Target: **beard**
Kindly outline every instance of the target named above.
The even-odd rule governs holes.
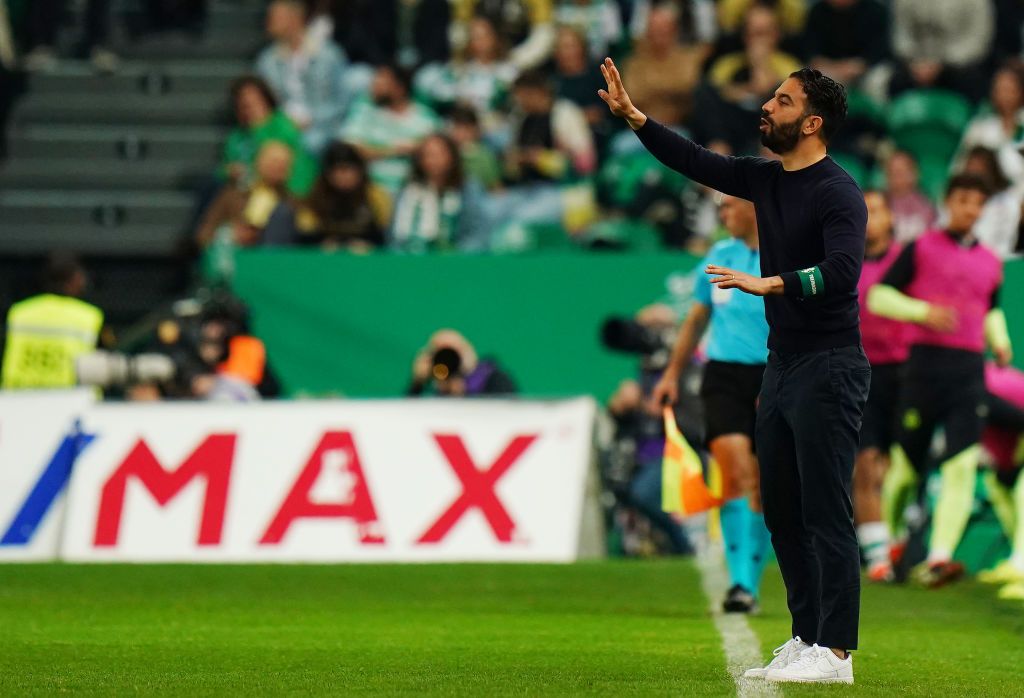
[[[392,106],[396,101],[392,95],[388,94],[372,94],[372,100],[376,106],[386,108]]]
[[[768,123],[769,129],[761,134],[761,143],[774,153],[780,155],[792,151],[798,144],[803,121],[803,117],[789,123],[779,124],[773,122],[766,114],[761,115]]]

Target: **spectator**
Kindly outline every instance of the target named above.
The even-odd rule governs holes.
[[[555,69],[556,97],[572,102],[582,110],[588,123],[596,131],[604,131],[603,127],[608,123],[608,110],[596,92],[605,86],[599,71],[594,70],[594,63],[590,60],[585,39],[577,30],[567,27],[561,27],[558,32],[555,50]]]
[[[53,70],[57,63],[56,41],[66,0],[32,0],[28,4],[28,26],[26,47],[28,52],[24,60],[24,66],[28,72],[48,72]],[[108,47],[111,24],[111,0],[85,0],[84,26],[79,53],[90,57],[94,69],[102,73],[113,73],[119,66],[119,59]]]
[[[267,238],[284,242],[293,241],[302,244],[318,244],[327,250],[343,250],[362,253],[383,245],[385,232],[390,224],[392,205],[391,198],[386,190],[370,181],[365,161],[354,147],[344,142],[333,142],[326,150],[322,160],[320,173],[309,196],[293,210],[287,205],[278,207],[267,226]]]
[[[353,60],[375,65],[394,63],[411,70],[425,64],[447,62],[450,58],[449,26],[451,22],[451,10],[449,0],[328,0],[326,9],[333,21],[335,37],[349,52]]]
[[[501,165],[493,150],[482,139],[482,133],[476,111],[470,107],[458,104],[449,115],[450,135],[459,148],[464,171],[467,176],[474,179],[487,190],[493,190],[500,187],[502,174]]]
[[[980,99],[984,81],[980,69],[990,50],[993,36],[994,13],[990,0],[893,0],[893,49],[897,62],[888,88],[892,96],[909,89],[935,87],[958,91],[974,100]]]
[[[9,309],[0,387],[6,389],[70,388],[78,383],[75,361],[77,357],[92,352],[96,347],[103,324],[103,314],[100,309],[80,299],[86,289],[88,281],[85,270],[76,258],[64,253],[54,253],[49,258],[44,275],[44,292],[15,304]]]
[[[997,154],[994,150],[980,146],[975,146],[968,152],[963,169],[964,173],[974,175],[984,179],[990,192],[980,216],[974,226],[973,233],[975,238],[1003,259],[1018,255],[1022,252],[1020,238],[1021,208],[1024,203],[1024,189],[1019,185],[1013,186],[1002,170]]]
[[[538,72],[528,72],[516,80],[513,93],[517,111],[512,130],[512,145],[508,152],[508,172],[511,180],[518,183],[560,182],[574,175],[590,174],[596,166],[596,156],[592,137],[583,112],[571,102],[563,99],[556,99],[551,85],[546,76]]]
[[[461,50],[465,49],[470,21],[477,16],[487,17],[497,29],[498,34],[510,47],[509,58],[518,71],[533,69],[545,63],[550,57],[554,46],[555,32],[553,0],[452,0],[455,20],[453,31],[456,46]]]
[[[810,57],[811,66],[848,86],[858,81],[866,71],[884,59],[888,52],[888,10],[875,0],[822,0],[811,8],[803,35],[806,54]]]
[[[426,136],[435,130],[439,122],[433,111],[411,100],[411,74],[406,70],[394,65],[384,65],[376,69],[371,87],[370,98],[356,103],[340,131],[339,138],[354,145],[370,166],[371,179],[393,193],[400,189],[409,173],[409,158]]]
[[[425,139],[413,159],[412,177],[398,196],[388,241],[391,248],[403,252],[417,254],[433,251],[460,249],[470,251],[483,249],[486,245],[483,215],[483,190],[477,182],[465,179],[461,158],[456,144],[447,136],[434,134]]]
[[[992,79],[990,97],[992,113],[977,115],[969,124],[963,136],[955,162],[954,169],[962,168],[969,150],[979,146],[994,150],[998,154],[1001,166],[1011,179],[1019,181],[1024,179],[1024,163],[1018,150],[1024,142],[1024,69],[1016,65],[1007,65],[998,70]]]
[[[204,214],[195,236],[200,248],[206,248],[215,243],[227,246],[254,246],[263,242],[263,232],[279,203],[290,201],[287,186],[294,160],[293,152],[285,143],[270,141],[263,145],[257,155],[254,180],[247,189],[240,189],[234,186],[225,186]]]
[[[679,12],[673,5],[663,5],[653,9],[649,12],[647,29],[644,39],[637,44],[635,53],[624,64],[624,78],[630,85],[631,93],[635,104],[652,118],[664,124],[678,126],[686,123],[691,112],[693,93],[700,80],[702,54],[699,49],[682,45],[679,38]]]
[[[412,366],[412,379],[407,392],[409,396],[420,396],[426,394],[455,397],[515,395],[518,391],[515,382],[494,358],[479,358],[476,349],[463,335],[452,329],[442,329],[433,334],[425,347],[417,353]]]
[[[709,55],[718,33],[718,24],[714,0],[634,0],[633,11],[630,21],[630,32],[634,45],[643,40],[648,27],[649,13],[655,6],[670,5],[678,10],[678,23],[680,31],[679,40],[686,45],[692,45],[701,50],[702,63]]]
[[[506,52],[493,24],[485,17],[476,17],[470,23],[466,60],[426,66],[418,72],[416,83],[416,92],[428,99],[435,108],[447,110],[456,102],[471,105],[484,119],[485,131],[496,131],[504,121],[499,111],[517,72],[515,67],[506,60]]]
[[[614,48],[620,43],[623,35],[622,18],[618,4],[613,0],[560,0],[556,9],[555,16],[557,23],[563,27],[573,29],[585,38],[585,45],[589,46],[592,52],[589,56],[590,61],[599,62],[612,53]]]
[[[936,213],[932,204],[919,187],[919,172],[917,164],[912,155],[905,151],[896,151],[890,157],[885,165],[886,185],[886,195],[890,204],[895,241],[901,245],[914,241],[926,231],[934,228],[936,221]]]
[[[305,145],[314,154],[319,154],[338,128],[348,102],[348,96],[344,88],[344,76],[347,60],[343,52],[332,40],[307,31],[307,8],[302,0],[273,0],[268,9],[266,26],[268,34],[273,41],[260,55],[256,64],[257,71],[269,84],[283,105],[283,110],[303,132]]]
[[[805,0],[718,0],[718,12],[719,26],[724,34],[737,34],[746,24],[750,10],[755,7],[763,7],[772,12],[782,33],[791,36],[799,35],[804,26],[807,7]]]
[[[247,75],[235,81],[231,88],[231,101],[237,126],[230,132],[224,148],[223,160],[220,172],[221,176],[235,186],[244,188],[248,186],[252,177],[257,154],[264,144],[270,141],[282,142],[292,150],[294,164],[288,182],[288,188],[291,193],[302,196],[308,192],[316,175],[316,163],[305,149],[301,132],[285,114],[277,109],[277,102],[269,86],[262,78]]]
[[[747,13],[743,32],[744,50],[723,56],[713,63],[708,74],[708,85],[699,91],[696,111],[700,120],[694,124],[699,140],[706,142],[721,140],[726,142],[734,152],[750,152],[756,145],[750,126],[761,112],[761,106],[787,76],[801,67],[795,58],[779,50],[780,33],[775,13],[767,7],[755,5]]]

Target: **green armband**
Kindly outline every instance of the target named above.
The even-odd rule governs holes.
[[[867,297],[867,307],[870,312],[879,316],[901,321],[920,323],[926,318],[930,305],[925,301],[911,297],[888,285],[879,284],[870,288]]]
[[[824,294],[824,288],[823,277],[819,268],[817,266],[797,271],[796,273],[801,285],[802,297],[810,297],[819,296]]]
[[[989,346],[994,349],[1001,348],[1010,348],[1011,344],[1007,323],[1004,312],[1001,308],[994,308],[985,315],[984,328],[985,336]]]

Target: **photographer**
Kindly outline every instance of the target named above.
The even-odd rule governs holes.
[[[628,555],[644,555],[660,549],[672,555],[692,554],[693,548],[680,524],[662,509],[662,456],[664,448],[664,428],[660,416],[647,410],[646,404],[659,377],[665,369],[678,324],[677,313],[668,306],[660,303],[645,306],[633,318],[613,317],[606,320],[601,330],[602,343],[611,350],[640,356],[640,380],[624,379],[606,405],[612,419],[614,432],[610,442],[602,448],[602,477],[605,487],[615,497],[612,524],[621,535],[623,552]],[[691,441],[698,443],[702,440],[701,407],[694,392],[684,390],[681,398],[685,404],[679,426]],[[679,381],[689,387],[695,382],[691,379],[699,369],[696,365],[687,367],[686,377]],[[650,536],[655,532],[660,534],[661,540]]]
[[[492,358],[479,359],[476,350],[464,336],[452,329],[442,329],[433,334],[426,345],[415,357],[412,367],[412,381],[406,393],[410,396],[432,395],[452,397],[497,396],[515,395],[518,391],[514,379]]]
[[[246,307],[231,297],[217,294],[211,297],[176,301],[170,315],[161,319],[152,329],[152,338],[139,353],[96,352],[81,356],[75,364],[81,384],[122,389],[128,401],[155,401],[165,399],[192,399],[245,402],[279,395],[280,388],[267,363],[265,346],[262,341],[249,333]]]

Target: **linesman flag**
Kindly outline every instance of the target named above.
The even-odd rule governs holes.
[[[710,478],[717,486],[709,486],[705,480],[702,463],[697,453],[686,440],[678,428],[672,408],[666,405],[663,412],[664,417],[665,443],[662,467],[662,507],[665,512],[689,516],[717,508],[722,504],[720,474],[716,472],[718,467],[712,459],[710,467]]]

